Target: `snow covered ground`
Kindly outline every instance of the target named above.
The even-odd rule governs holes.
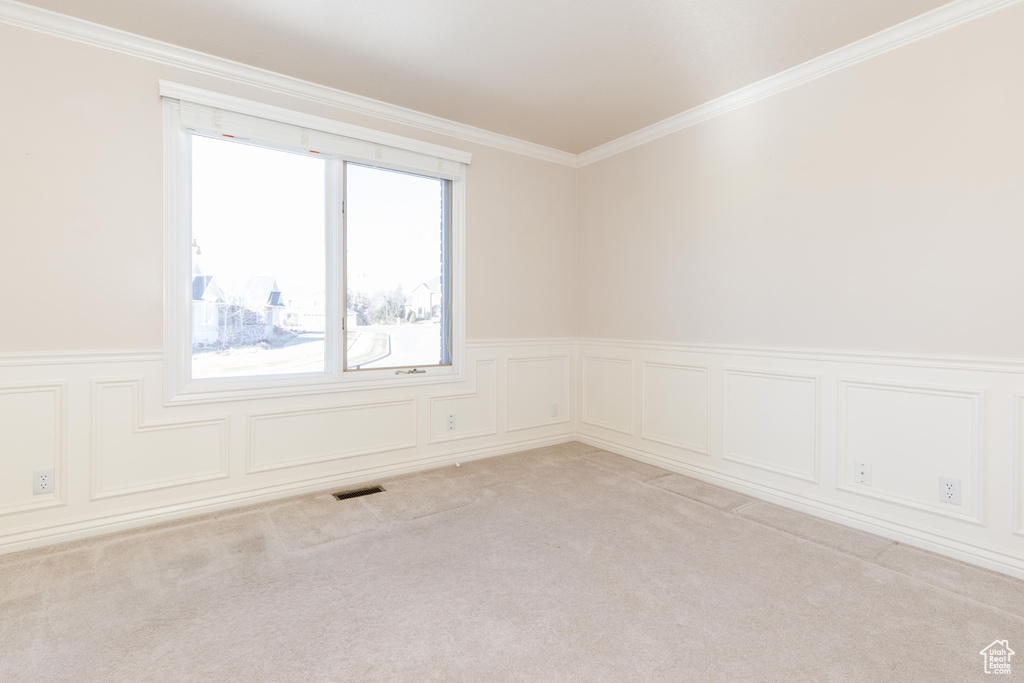
[[[325,344],[323,332],[303,332],[278,346],[259,345],[222,351],[207,351],[192,355],[192,374],[194,378],[234,377],[325,372]],[[437,365],[441,360],[441,326],[436,321],[398,325],[374,325],[358,327],[349,334],[348,367],[376,368]]]

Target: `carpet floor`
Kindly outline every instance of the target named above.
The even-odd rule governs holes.
[[[980,650],[998,638],[1021,651],[1018,677],[1024,676],[1024,584],[1016,580],[736,494],[575,442],[387,480],[384,493],[339,502],[326,492],[0,557],[0,681],[947,681],[986,680]]]

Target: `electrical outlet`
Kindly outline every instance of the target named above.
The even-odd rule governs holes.
[[[864,462],[855,462],[854,481],[859,484],[867,486],[872,486],[872,465]]]
[[[961,505],[961,483],[959,479],[939,477],[939,501],[953,505]]]
[[[556,403],[552,403],[551,406],[551,417],[558,417],[558,404]]]
[[[50,494],[54,491],[53,473],[53,469],[33,470],[33,495],[39,495]]]
[[[455,424],[455,414],[448,414],[447,419],[447,431],[454,431],[456,427]]]

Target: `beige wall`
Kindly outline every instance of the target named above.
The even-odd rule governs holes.
[[[1024,354],[1024,314],[1020,303],[1024,256],[1024,74],[1023,7],[1017,6],[899,49],[586,167],[579,170],[581,337],[700,343],[1020,357]]]
[[[0,287],[5,303],[4,334],[0,336],[0,351],[27,351],[159,348],[162,342],[162,119],[157,80],[166,79],[284,106],[470,151],[475,155],[467,178],[467,336],[471,339],[519,337],[573,337],[576,331],[575,214],[575,169],[291,98],[20,29],[0,25],[0,88],[4,103],[0,111],[0,220],[4,243],[0,251]]]

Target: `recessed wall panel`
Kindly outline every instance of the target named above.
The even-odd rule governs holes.
[[[632,361],[625,359],[603,358],[584,356],[582,360],[583,392],[583,406],[582,423],[628,434],[632,434]]]
[[[893,384],[840,381],[841,404],[840,421],[841,487],[846,490],[956,517],[974,519],[978,517],[978,489],[981,450],[981,392]],[[961,484],[961,503],[955,506],[939,500],[939,477],[958,479]],[[871,485],[856,483],[853,469],[858,461],[871,466]]]
[[[64,485],[63,478],[63,385],[47,385],[43,386],[20,386],[0,387],[0,491],[0,514],[59,504]],[[39,469],[53,469],[55,473],[53,493],[33,495],[33,472]]]
[[[565,422],[569,420],[570,373],[568,356],[536,358],[510,358],[507,363],[507,389],[508,431],[515,431]]]
[[[430,425],[431,443],[469,438],[497,434],[497,364],[495,360],[489,359],[475,363],[475,374],[476,392],[432,397],[430,401]],[[454,429],[449,429],[449,415],[454,416]]]
[[[373,453],[412,447],[416,445],[416,399],[403,399],[337,407],[249,415],[248,428],[249,472],[265,471]]]
[[[725,385],[725,434],[724,455],[725,459],[811,481],[817,481],[818,436],[818,381],[816,377],[809,376],[727,369],[724,371]]]
[[[644,439],[704,454],[708,453],[709,368],[705,367],[655,363],[643,363],[642,435]]]
[[[122,381],[97,381],[93,383],[93,474],[92,497],[96,499],[200,482],[228,476],[228,418],[217,418],[161,422],[145,422],[141,380]]]

